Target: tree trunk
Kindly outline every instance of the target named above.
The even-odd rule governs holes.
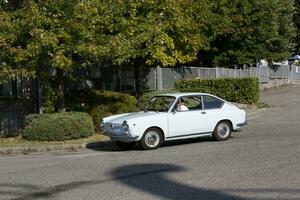
[[[140,98],[141,99],[142,94],[140,80],[140,69],[139,65],[135,65],[134,68],[134,75],[135,89],[134,94],[135,92],[135,96],[139,102]]]
[[[62,69],[58,68],[56,68],[57,72],[56,76],[57,84],[57,98],[56,111],[59,112],[65,112],[66,110],[64,94],[64,73]]]

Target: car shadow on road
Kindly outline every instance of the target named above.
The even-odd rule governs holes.
[[[113,152],[120,151],[131,151],[129,150],[123,150],[117,147],[117,145],[112,141],[100,141],[96,142],[91,142],[87,144],[86,143],[86,148],[91,150],[100,151],[109,151]],[[195,143],[211,142],[215,142],[215,140],[211,137],[205,137],[201,138],[198,138],[186,139],[170,141],[165,142],[160,148],[176,146],[183,145],[187,145]],[[138,143],[130,150],[133,150],[138,151],[143,150],[139,144]]]
[[[86,148],[91,150],[100,151],[121,151],[121,149],[119,149],[113,141],[100,141],[96,142],[91,142],[86,144]]]

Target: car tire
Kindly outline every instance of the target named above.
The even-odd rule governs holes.
[[[146,130],[143,136],[140,141],[140,143],[141,147],[145,150],[153,150],[159,148],[163,141],[162,133],[159,129],[155,128],[150,128]]]
[[[222,141],[227,140],[230,136],[232,131],[232,127],[230,122],[228,121],[221,121],[219,122],[218,122],[213,132],[213,135],[214,139],[218,141]]]
[[[131,142],[127,143],[127,142],[116,141],[115,144],[122,150],[130,150],[134,147],[135,143],[136,142]]]

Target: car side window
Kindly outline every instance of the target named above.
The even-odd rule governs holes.
[[[224,103],[223,101],[217,98],[211,96],[205,95],[203,97],[203,101],[204,109],[218,109],[222,107]]]
[[[187,111],[196,110],[200,110],[202,109],[202,105],[201,96],[189,96],[185,97],[181,97],[177,103],[176,106],[176,110],[179,111]],[[181,110],[180,108],[181,106]]]

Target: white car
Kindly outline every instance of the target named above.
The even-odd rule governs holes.
[[[149,150],[158,148],[163,142],[172,140],[192,138],[207,136],[211,136],[220,141],[228,139],[233,131],[239,130],[242,126],[246,125],[246,115],[245,111],[240,109],[234,105],[218,97],[204,93],[173,93],[154,96],[145,107],[144,111],[110,116],[103,119],[101,126],[105,133],[122,149],[129,149],[138,141],[144,150]]]

